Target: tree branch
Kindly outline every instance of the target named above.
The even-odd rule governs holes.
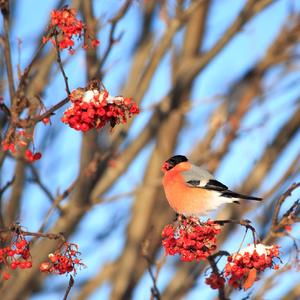
[[[4,29],[4,53],[6,64],[7,73],[9,89],[10,96],[12,108],[13,107],[15,106],[15,93],[14,80],[12,64],[11,51],[9,38],[10,11],[9,5],[9,1],[8,0],[4,0],[0,2],[0,4],[1,12],[3,17]]]

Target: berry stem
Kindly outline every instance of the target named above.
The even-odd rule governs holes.
[[[70,291],[74,284],[74,279],[72,275],[70,275],[69,283],[63,299],[63,300],[67,300],[68,294],[69,296]]]
[[[69,96],[71,92],[69,87],[68,78],[66,75],[65,70],[64,70],[61,58],[58,42],[57,35],[58,33],[56,32],[54,33],[55,45],[57,56],[57,62],[58,64],[64,79],[65,84],[67,93]]]

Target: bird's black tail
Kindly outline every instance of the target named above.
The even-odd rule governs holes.
[[[262,201],[264,199],[260,198],[246,195],[241,194],[228,190],[226,191],[224,191],[221,195],[221,196],[231,198],[238,198],[248,200],[258,201]]]

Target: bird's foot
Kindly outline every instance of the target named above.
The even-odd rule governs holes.
[[[176,217],[175,221],[179,222],[177,223],[182,223],[183,221],[187,219],[183,214],[176,213]]]
[[[198,217],[190,216],[192,217],[189,217],[190,222],[193,223],[200,224],[200,221]]]

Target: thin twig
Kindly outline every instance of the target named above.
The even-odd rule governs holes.
[[[0,198],[1,198],[3,194],[6,190],[8,188],[12,185],[15,180],[15,176],[13,176],[13,178],[6,183],[1,189],[0,187]]]
[[[60,211],[61,210],[60,203],[62,201],[69,196],[69,195],[74,188],[76,184],[77,180],[75,180],[63,193],[58,195],[54,200],[51,207],[48,212],[44,218],[43,222],[40,227],[39,230],[39,232],[43,232],[50,217],[57,207]]]
[[[286,199],[292,192],[294,190],[300,186],[300,182],[296,183],[294,183],[280,198],[276,204],[274,212],[272,219],[272,224],[270,229],[267,234],[263,239],[263,243],[269,244],[269,243],[273,242],[273,240],[277,238],[287,234],[288,233],[284,232],[285,226],[289,226],[295,223],[300,222],[300,218],[297,218],[298,213],[299,215],[300,209],[300,201],[299,199],[295,201],[292,205],[283,215],[280,220],[278,218],[280,210],[282,205]]]
[[[17,95],[19,94],[25,84],[26,79],[27,79],[32,68],[34,64],[38,58],[41,52],[44,47],[45,44],[41,42],[34,56],[29,64],[25,69],[20,79],[19,85],[17,91]]]
[[[293,184],[293,185],[289,187],[287,191],[281,196],[276,204],[274,211],[274,213],[272,219],[272,224],[274,227],[277,223],[278,225],[278,218],[280,210],[281,207],[285,200],[290,196],[292,192],[300,186],[300,182],[296,183]]]
[[[212,272],[218,276],[218,277],[222,276],[220,274],[220,272],[215,261],[214,256],[209,256],[208,258],[207,256],[207,261],[208,261],[212,269]],[[230,299],[226,297],[224,286],[220,286],[218,289],[219,300],[228,300]]]
[[[251,225],[251,221],[246,219],[242,220],[216,220],[213,222],[222,226],[226,224],[237,224],[242,226],[246,228],[246,232],[249,230],[251,230],[253,237],[253,241],[255,245],[259,239],[256,232],[255,228]]]
[[[0,226],[3,227],[4,227],[4,222],[2,206],[3,202],[2,204],[2,196],[7,189],[13,184],[15,180],[15,176],[13,176],[13,178],[4,185],[0,190]]]
[[[33,232],[31,232],[20,230],[22,231],[18,232],[24,236],[30,236],[39,238],[43,237],[41,238],[55,239],[53,240],[63,239],[64,241],[64,238],[62,234],[61,233],[57,234],[51,233]]]
[[[152,266],[153,264],[151,259],[149,255],[149,241],[147,238],[142,244],[142,257],[146,260],[147,264],[147,269],[152,281],[151,293],[150,300],[159,300],[161,299],[161,295],[157,286],[157,282],[158,276],[162,267],[166,260],[166,254],[163,255],[162,258],[155,263],[156,268],[155,275],[152,270]]]
[[[11,116],[11,112],[10,110],[3,101],[4,100],[0,100],[0,108],[9,119]]]
[[[154,274],[151,267],[152,264],[150,258],[149,259],[148,255],[143,255],[147,263],[147,266],[148,272],[150,276],[152,281],[151,294],[151,300],[160,300],[161,298],[161,296],[159,290],[157,286],[157,278]]]
[[[18,95],[19,93],[22,89],[25,84],[25,82],[28,77],[33,66],[39,57],[40,54],[46,43],[40,42],[39,45],[38,49],[36,51],[31,61],[25,69],[20,79],[19,85],[16,94]],[[47,40],[53,34],[52,30],[48,27],[47,31],[43,34],[43,38],[44,36]],[[60,0],[60,1],[57,6],[57,8],[61,7],[62,0]]]
[[[209,256],[214,259],[218,257],[221,258],[223,256],[230,256],[230,253],[227,251],[223,250],[219,250],[219,251]]]
[[[298,199],[292,206],[283,216],[281,219],[276,225],[272,225],[271,229],[269,230],[267,234],[264,238],[262,242],[265,244],[269,244],[274,242],[277,238],[284,236],[288,236],[288,232],[286,232],[285,227],[300,222],[300,218],[297,218],[296,215],[299,214],[300,210],[300,200]]]
[[[47,196],[52,203],[56,200],[55,199],[49,189],[44,184],[41,180],[40,176],[36,168],[31,164],[29,165],[33,175],[33,180],[41,189]]]
[[[74,279],[72,275],[70,275],[69,283],[63,299],[64,300],[66,300],[70,292],[70,291],[74,284]]]
[[[62,62],[59,48],[58,44],[57,33],[54,33],[55,42],[55,46],[57,55],[57,62],[58,64],[64,79],[65,84],[67,93],[69,95],[71,94],[68,82],[68,77],[67,77],[65,72],[63,66]]]
[[[13,225],[7,228],[0,229],[0,233],[9,232],[14,232],[19,235],[26,236],[30,236],[40,238],[45,238],[52,239],[56,240],[61,239],[64,241],[65,241],[64,235],[61,233],[58,234],[52,233],[34,232],[24,231],[19,224],[13,224]]]
[[[53,106],[48,110],[44,113],[40,115],[34,119],[34,122],[37,123],[45,118],[50,117],[53,113],[64,105],[69,102],[69,98],[67,97],[65,98]]]
[[[132,1],[133,0],[127,0],[119,11],[117,15],[109,21],[111,24],[111,26],[109,36],[109,43],[107,47],[99,64],[98,69],[101,69],[108,57],[115,42],[121,39],[122,33],[118,38],[114,38],[114,35],[117,24],[122,18],[126,13],[128,10]]]

